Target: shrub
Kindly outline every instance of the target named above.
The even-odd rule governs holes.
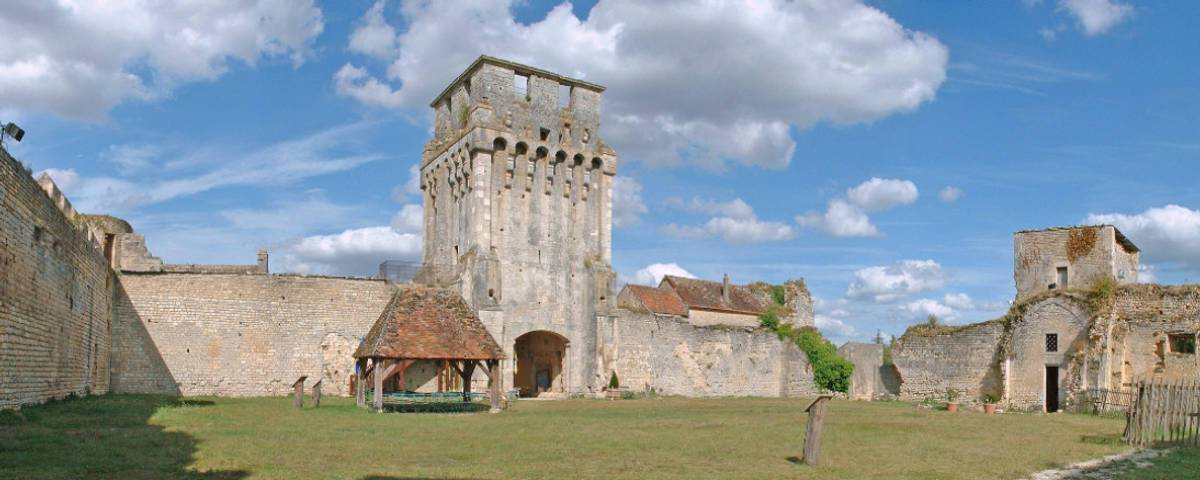
[[[946,391],[947,402],[954,402],[959,398],[959,393],[956,389],[952,388],[948,388]]]
[[[844,393],[848,391],[850,379],[854,366],[851,362],[838,356],[835,346],[823,337],[819,331],[810,327],[806,327],[792,331],[796,343],[807,356],[813,369],[815,383],[821,388],[826,390]]]
[[[619,382],[618,377],[616,372],[614,371],[611,375],[608,385],[609,390],[614,390],[619,388]]]
[[[770,288],[770,294],[772,299],[776,304],[781,306],[786,304],[786,299],[785,290],[782,285],[772,285]]]
[[[774,310],[769,309],[759,316],[760,326],[770,329],[774,331],[778,331],[780,327],[780,322],[778,316]]]
[[[989,394],[985,394],[983,398],[984,403],[989,404],[994,404],[998,403],[999,398],[995,395],[990,393]]]

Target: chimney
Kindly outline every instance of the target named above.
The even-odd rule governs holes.
[[[722,297],[723,301],[726,305],[730,303],[730,288],[729,277],[727,273],[723,276]]]
[[[259,249],[257,256],[257,267],[258,273],[263,274],[269,274],[269,261],[268,263],[269,255],[267,249]]]

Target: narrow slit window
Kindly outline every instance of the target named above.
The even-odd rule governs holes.
[[[1058,352],[1058,334],[1045,334],[1045,348],[1048,353]]]
[[[1057,289],[1064,289],[1068,288],[1068,267],[1057,267]]]

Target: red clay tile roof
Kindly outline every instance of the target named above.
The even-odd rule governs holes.
[[[354,354],[355,358],[376,357],[398,359],[490,360],[503,358],[503,351],[460,295],[446,290],[431,288],[410,288],[398,291]]]
[[[665,314],[683,316],[688,316],[688,310],[679,297],[674,291],[668,288],[660,288],[629,284],[625,286],[644,306],[652,312],[658,314]]]
[[[673,276],[664,276],[659,288],[671,288],[688,308],[723,311],[758,315],[766,311],[767,305],[765,301],[745,286],[730,284],[729,302],[725,301],[722,294],[723,282],[719,282]]]

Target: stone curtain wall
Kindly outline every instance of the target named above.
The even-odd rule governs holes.
[[[1200,358],[1194,354],[1171,351],[1169,335],[1184,335],[1195,336],[1200,334],[1200,286],[1193,285],[1173,286],[1145,285],[1131,285],[1118,288],[1113,310],[1116,321],[1112,329],[1111,342],[1120,347],[1107,363],[1111,372],[1110,388],[1115,388],[1117,383],[1130,383],[1145,379],[1179,380],[1200,378]]]
[[[976,400],[986,393],[998,393],[1000,378],[996,358],[997,351],[1005,328],[1001,322],[990,322],[966,327],[953,333],[926,336],[906,335],[897,340],[891,352],[892,360],[901,378],[900,395],[901,399],[918,400],[929,398],[945,399],[947,389],[952,388],[959,392],[963,400]]]
[[[16,160],[0,149],[0,409],[76,394],[104,393],[109,390],[109,356],[112,280],[108,266],[98,247],[88,239],[84,229],[78,228]]]
[[[691,396],[807,396],[817,393],[810,367],[804,353],[792,343],[781,340],[773,333],[762,329],[738,327],[698,327],[679,317],[663,317],[621,310],[616,317],[605,317],[600,323],[602,361],[607,372],[616,371],[622,387],[637,391],[652,389],[661,394]]]
[[[118,304],[112,358],[114,391],[126,393],[179,393],[185,395],[253,396],[288,394],[292,383],[302,375],[309,375],[309,385],[324,377],[323,392],[338,395],[348,394],[348,382],[353,373],[352,352],[388,303],[394,287],[378,280],[269,275],[185,274],[123,274],[120,281],[129,300]]]
[[[851,377],[849,394],[850,398],[860,400],[872,400],[878,395],[882,395],[887,393],[881,377],[881,372],[883,365],[883,345],[872,343],[848,342],[838,348],[838,355],[854,364],[854,370]]]

